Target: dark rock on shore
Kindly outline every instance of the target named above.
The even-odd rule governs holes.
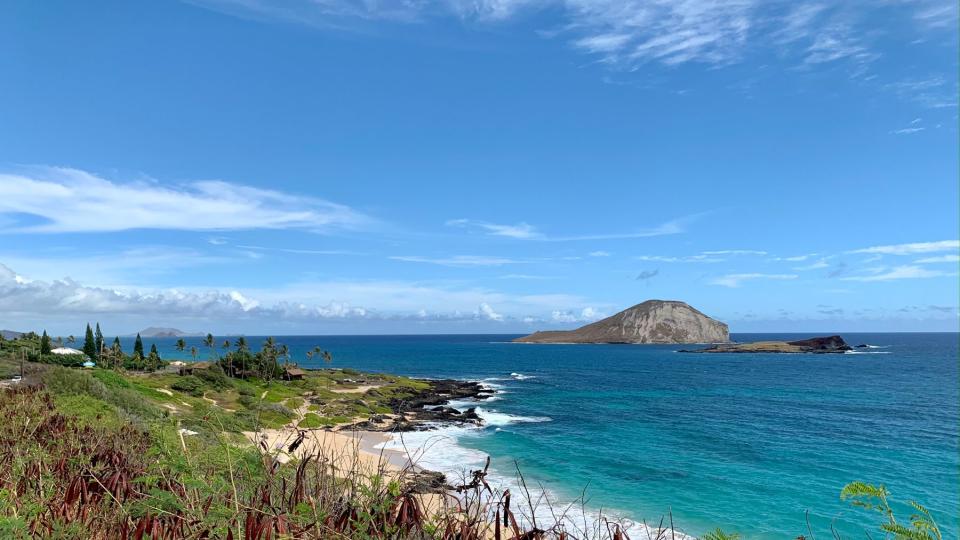
[[[765,341],[748,343],[715,345],[703,349],[689,350],[682,350],[678,352],[703,353],[801,353],[820,354],[843,353],[853,349],[839,335],[818,337],[794,341]]]
[[[392,409],[392,415],[375,415],[366,421],[354,424],[341,429],[354,430],[392,432],[420,431],[434,429],[439,425],[447,424],[460,425],[482,425],[482,420],[474,408],[461,411],[449,406],[451,400],[481,400],[491,397],[494,392],[476,382],[445,379],[424,381],[430,385],[428,389],[420,390],[411,396],[390,399],[385,404]]]
[[[406,481],[405,488],[409,493],[418,494],[442,494],[454,488],[447,483],[444,473],[426,470],[411,470],[405,475]]]

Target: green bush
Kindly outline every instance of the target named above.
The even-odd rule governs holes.
[[[80,354],[67,355],[51,354],[44,354],[35,360],[44,363],[58,365],[68,367],[82,367],[80,366],[89,359],[84,355]]]
[[[110,388],[87,371],[83,371],[61,367],[57,367],[43,374],[43,380],[50,392],[55,395],[85,395],[100,400],[116,407],[118,411],[136,420],[156,419],[165,416],[162,411],[150,403],[138,393],[126,387]],[[106,375],[102,370],[94,371],[100,376],[110,379],[110,375]]]
[[[219,366],[214,365],[206,369],[202,369],[194,371],[194,375],[205,383],[210,387],[217,390],[223,390],[231,388],[233,385],[230,379]]]
[[[190,394],[195,397],[202,397],[204,393],[205,385],[200,379],[192,375],[181,377],[171,384],[171,388],[175,390]]]

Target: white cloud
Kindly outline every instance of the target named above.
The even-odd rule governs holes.
[[[551,321],[559,323],[575,323],[573,322],[585,323],[592,322],[604,318],[606,315],[591,307],[582,308],[579,313],[567,310],[554,310],[551,314]]]
[[[870,61],[876,57],[869,53],[864,45],[859,42],[854,31],[846,25],[830,25],[816,33],[812,44],[807,49],[807,55],[804,59],[805,64],[817,64],[826,63],[848,58],[852,58],[862,61]]]
[[[579,310],[583,319],[599,316],[599,312],[582,298],[565,294],[511,295],[488,289],[441,283],[428,284],[399,281],[335,281],[294,283],[271,289],[198,289],[186,287],[171,289],[90,286],[71,279],[36,280],[19,274],[0,263],[0,317],[14,323],[33,317],[45,324],[49,321],[103,320],[110,317],[122,321],[139,319],[187,322],[187,326],[215,322],[222,326],[269,324],[273,326],[324,320],[414,321],[476,321],[517,322],[527,318],[542,320],[544,315],[557,310]]]
[[[792,268],[797,271],[806,271],[826,268],[830,266],[826,258],[822,258],[817,261],[808,265],[797,267]]]
[[[775,274],[753,273],[741,273],[739,274],[728,274],[714,279],[710,282],[711,284],[734,288],[740,287],[745,281],[760,280],[789,280],[796,279],[798,276],[794,274]]]
[[[558,22],[553,28],[541,29],[538,34],[548,38],[562,37],[575,49],[597,57],[605,64],[630,68],[645,63],[660,63],[669,66],[690,63],[725,65],[742,61],[756,51],[775,50],[781,57],[792,56],[812,65],[848,59],[856,63],[868,62],[878,56],[869,49],[877,20],[903,21],[903,5],[912,13],[914,21],[927,32],[955,28],[956,6],[940,0],[851,4],[818,2],[766,2],[758,0],[509,0],[190,0],[194,3],[229,13],[243,12],[261,17],[269,16],[321,27],[341,27],[378,21],[413,23],[452,15],[470,21],[502,23],[530,11],[548,12]]]
[[[906,79],[893,83],[888,84],[884,87],[903,99],[931,109],[952,108],[957,106],[957,82],[948,83],[945,77],[938,75],[933,75],[925,78],[916,78]]]
[[[533,226],[523,222],[515,225],[496,224],[480,221],[476,221],[465,219],[448,220],[445,224],[449,226],[468,227],[472,226],[481,228],[495,236],[501,236],[520,239],[531,239],[543,237]]]
[[[370,225],[372,220],[346,206],[315,198],[299,196],[215,180],[201,181],[180,185],[166,185],[153,181],[120,182],[109,180],[81,170],[55,167],[38,167],[23,173],[0,173],[0,215],[24,214],[41,219],[41,223],[15,224],[7,227],[7,232],[57,233],[70,232],[106,232],[136,229],[158,229],[202,231],[252,229],[296,229],[321,231],[339,228],[355,229]],[[210,239],[215,245],[220,239]]]
[[[891,254],[892,255],[906,255],[960,250],[960,240],[943,240],[945,241],[927,242],[911,243],[891,245],[876,246],[854,250],[849,253]]]
[[[499,224],[482,221],[466,219],[453,219],[446,222],[446,226],[480,229],[493,236],[499,236],[525,240],[533,240],[549,242],[558,242],[642,238],[678,234],[684,232],[683,223],[698,216],[690,216],[661,224],[653,228],[617,233],[582,234],[578,235],[549,235],[541,232],[531,225],[524,222],[512,225],[506,224]]]
[[[243,253],[233,253],[212,255],[195,249],[158,245],[111,251],[101,251],[90,248],[82,250],[74,249],[65,249],[38,251],[36,255],[26,256],[14,253],[0,252],[0,261],[35,279],[50,280],[64,278],[66,271],[75,280],[110,284],[112,286],[128,283],[132,276],[140,279],[171,275],[183,270],[202,267],[237,263]]]
[[[725,259],[710,256],[703,254],[698,255],[684,256],[670,256],[646,255],[634,256],[633,258],[637,260],[652,262],[669,262],[667,263],[680,262],[709,263],[717,263],[725,261]]]
[[[531,280],[541,280],[554,279],[554,276],[547,276],[528,274],[521,274],[513,273],[511,274],[506,274],[498,277],[501,279]]]
[[[637,260],[652,262],[666,262],[670,263],[677,262],[700,263],[718,263],[726,261],[729,257],[744,256],[762,256],[767,254],[767,251],[755,250],[720,250],[704,251],[695,255],[677,256],[643,255],[632,257]]]
[[[944,256],[939,256],[923,258],[913,261],[917,264],[949,263],[955,263],[960,262],[960,255],[942,255]]]
[[[909,127],[907,128],[903,128],[891,131],[890,134],[903,135],[912,134],[920,132],[925,130],[927,128],[921,127]]]
[[[593,251],[587,254],[591,257],[608,257],[612,255],[611,253],[606,251],[600,250],[596,251]]]
[[[807,254],[787,257],[777,257],[773,259],[776,261],[801,262],[806,260],[817,255],[816,253]]]
[[[454,267],[500,266],[510,264],[518,264],[526,262],[519,260],[502,257],[469,255],[458,255],[460,256],[442,257],[437,258],[418,256],[391,256],[390,259],[399,261],[423,263]]]
[[[722,256],[725,255],[756,255],[760,256],[768,254],[766,251],[756,250],[717,250],[715,251],[703,251],[702,254],[707,256],[716,255]]]
[[[868,282],[897,280],[904,279],[917,279],[932,278],[950,276],[956,276],[958,273],[951,273],[938,270],[930,270],[922,267],[909,265],[905,265],[896,267],[887,271],[866,276],[852,276],[841,278],[842,280]]]
[[[501,321],[504,319],[503,315],[496,312],[488,303],[484,302],[479,305],[476,313],[479,318],[495,321]]]

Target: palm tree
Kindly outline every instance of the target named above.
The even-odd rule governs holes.
[[[196,362],[198,356],[198,352],[199,352],[196,346],[192,346],[190,349],[191,356],[193,357],[194,362]]]
[[[284,374],[286,374],[287,369],[288,365],[288,361],[290,356],[288,346],[285,344],[281,344],[279,348],[279,355],[284,358]]]
[[[71,335],[67,337],[67,343],[72,344],[76,341],[76,340],[75,336]]]
[[[229,355],[229,350],[231,346],[231,342],[228,340],[224,340],[222,344],[222,348],[224,351],[224,357],[227,362],[227,368],[231,377],[235,376],[235,371],[233,368],[233,363]]]
[[[244,336],[239,336],[235,343],[237,348],[237,352],[240,353],[241,363],[241,377],[245,376],[246,368],[245,361],[248,348],[247,342]]]
[[[314,356],[322,358],[325,363],[330,364],[332,361],[332,356],[329,352],[324,350],[319,346],[315,346],[312,352],[312,354],[308,352],[308,358]]]
[[[110,352],[111,360],[114,368],[122,364],[123,353],[118,336],[114,341],[111,347]]]
[[[179,338],[177,341],[175,346],[177,351],[182,352],[185,350],[186,346],[185,340],[183,338]]]

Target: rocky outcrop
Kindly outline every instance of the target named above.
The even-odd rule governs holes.
[[[709,353],[810,353],[814,354],[837,353],[843,353],[853,349],[839,335],[818,337],[795,341],[763,341],[759,342],[717,345],[697,350],[683,350],[679,352]]]
[[[495,392],[477,382],[443,379],[441,380],[425,380],[430,386],[401,398],[391,398],[386,403],[393,413],[374,415],[364,421],[339,429],[367,431],[397,432],[431,430],[443,425],[482,425],[483,421],[474,407],[461,411],[448,405],[450,401],[481,401],[491,397]],[[368,395],[376,395],[380,390],[372,388]]]
[[[729,331],[727,325],[711,318],[685,303],[678,301],[648,300],[607,318],[574,330],[566,331],[543,331],[515,339],[514,342],[533,343],[622,343],[633,344],[724,343],[729,342]]]

